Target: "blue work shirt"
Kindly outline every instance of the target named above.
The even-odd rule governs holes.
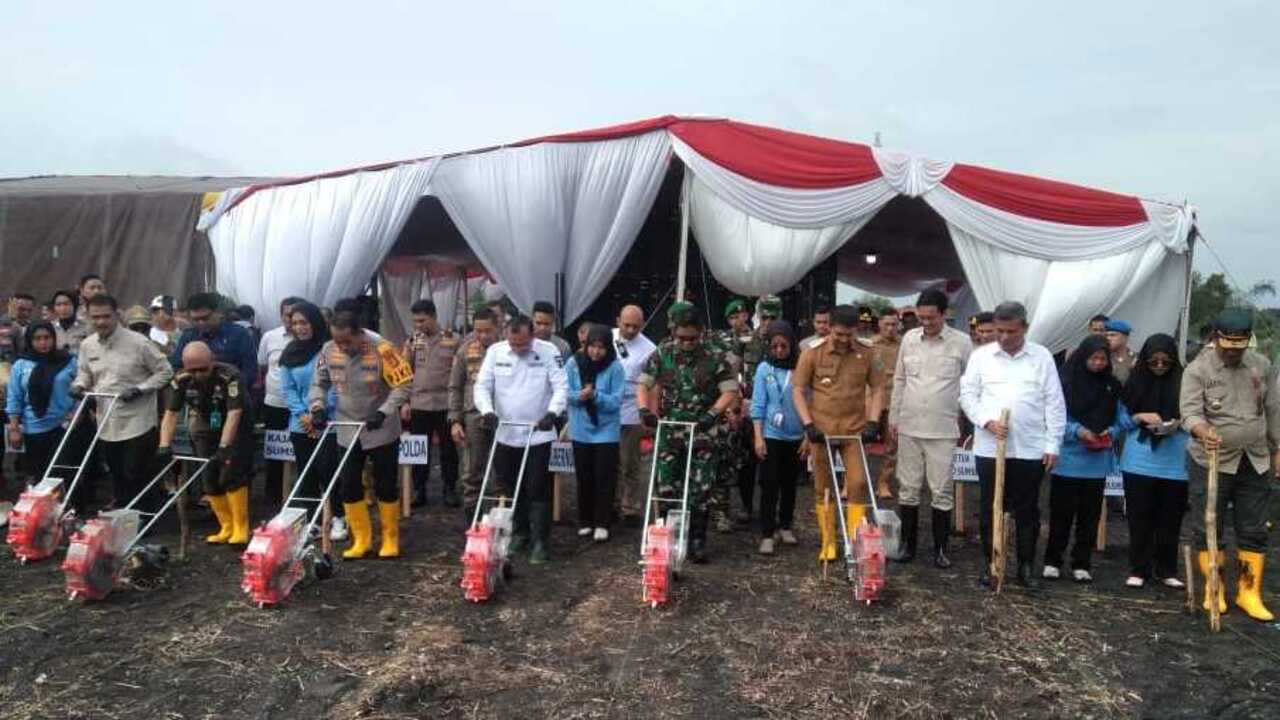
[[[182,353],[185,346],[194,341],[202,341],[209,345],[216,360],[233,366],[239,371],[242,382],[246,388],[254,386],[258,375],[257,348],[250,332],[237,324],[225,320],[212,336],[201,335],[199,329],[194,327],[183,330],[177,342],[170,361],[175,370],[182,369]]]
[[[1125,473],[1137,474],[1162,479],[1186,482],[1188,478],[1187,469],[1187,446],[1191,436],[1180,427],[1173,434],[1163,437],[1157,447],[1153,448],[1150,443],[1140,438],[1139,425],[1132,418],[1127,409],[1121,406],[1119,423],[1126,435],[1123,449],[1120,460],[1120,470]]]
[[[594,424],[588,412],[586,404],[579,399],[582,383],[575,356],[565,366],[568,389],[569,433],[571,441],[587,444],[619,443],[621,423],[621,405],[623,394],[627,387],[625,372],[617,359],[595,377],[595,404],[598,422]]]
[[[37,417],[29,401],[27,390],[31,375],[37,363],[27,359],[18,359],[12,369],[7,391],[6,412],[11,417],[20,416],[24,434],[40,434],[51,431],[59,427],[68,414],[74,410],[76,403],[69,395],[69,389],[77,371],[76,357],[72,356],[70,360],[55,376],[48,408],[44,417]]]
[[[1057,464],[1051,473],[1064,478],[1095,479],[1103,479],[1116,468],[1116,458],[1114,446],[1098,450],[1091,450],[1084,445],[1078,435],[1083,426],[1068,413],[1063,439]],[[1114,443],[1124,429],[1120,424],[1121,414],[1118,407],[1115,420],[1109,429]]]
[[[764,438],[769,439],[787,441],[796,441],[801,439],[804,433],[803,424],[794,406],[791,379],[793,371],[776,368],[766,361],[758,366],[755,373],[750,412],[750,420],[763,422]]]
[[[300,420],[302,416],[310,412],[308,397],[317,362],[320,356],[318,351],[307,363],[294,367],[280,366],[281,391],[290,412],[289,431],[293,433],[305,433]],[[337,395],[335,387],[330,387],[326,399],[326,410],[330,418],[336,417]]]

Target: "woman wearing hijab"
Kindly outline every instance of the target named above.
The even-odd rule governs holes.
[[[754,450],[762,465],[761,473],[762,487],[760,516],[762,532],[759,553],[772,556],[775,548],[775,538],[787,545],[794,545],[798,542],[792,530],[801,443],[804,433],[803,425],[794,406],[791,379],[799,353],[794,331],[789,323],[783,320],[773,320],[765,336],[767,357],[756,369],[750,411],[754,429]]]
[[[329,339],[328,327],[320,309],[311,303],[303,302],[293,306],[289,319],[293,339],[282,352],[279,361],[281,372],[281,391],[290,412],[289,425],[290,438],[293,446],[297,471],[302,472],[317,447],[320,432],[311,427],[309,406],[307,398],[321,348]],[[305,497],[318,497],[332,474],[336,460],[335,443],[331,441],[325,444],[306,478],[306,486],[300,490]],[[336,542],[346,540],[348,536],[342,503],[331,500],[329,504],[334,515],[329,537]],[[331,389],[328,398],[328,412],[332,417],[336,407],[336,392]]]
[[[1052,475],[1050,494],[1050,528],[1044,563],[1043,578],[1056,579],[1060,577],[1064,553],[1074,525],[1074,542],[1071,555],[1073,580],[1091,583],[1091,556],[1103,503],[1106,476],[1114,466],[1113,438],[1120,433],[1119,401],[1121,386],[1112,373],[1111,356],[1105,337],[1088,336],[1078,347],[1062,370],[1063,393],[1066,401],[1067,421],[1059,458]]]
[[[53,326],[56,334],[56,344],[58,348],[66,351],[73,355],[77,353],[80,342],[89,334],[89,326],[77,315],[78,297],[74,292],[62,290],[54,293],[51,302],[54,314]]]
[[[616,358],[610,327],[591,323],[584,349],[574,354],[566,366],[569,395],[569,434],[573,444],[574,464],[578,491],[579,537],[593,536],[596,542],[607,542],[619,461],[619,447],[621,427],[620,408],[626,380],[623,368]]]
[[[1143,587],[1148,580],[1156,579],[1171,588],[1183,588],[1184,584],[1177,576],[1177,546],[1188,497],[1186,450],[1189,437],[1180,424],[1179,399],[1182,371],[1174,338],[1166,334],[1157,334],[1149,338],[1144,344],[1123,391],[1122,426],[1127,433],[1120,461],[1124,481],[1127,517],[1130,533],[1130,573],[1125,585],[1135,588]]]
[[[77,370],[76,360],[70,353],[57,347],[57,335],[53,325],[46,322],[35,322],[28,326],[25,335],[25,351],[13,366],[7,389],[6,411],[8,418],[8,441],[13,448],[25,444],[26,473],[36,476],[41,475],[50,463],[64,432],[63,424],[74,411],[76,404],[68,392]],[[70,464],[74,460],[68,452],[63,452],[63,464]],[[76,500],[85,497],[78,487]]]

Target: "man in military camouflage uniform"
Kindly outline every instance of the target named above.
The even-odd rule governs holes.
[[[720,464],[716,485],[712,488],[713,499],[710,519],[719,533],[730,533],[733,529],[729,513],[732,504],[731,496],[746,455],[752,455],[754,451],[744,452],[738,435],[742,426],[740,404],[734,404],[722,417],[712,436],[715,441]],[[713,353],[725,360],[734,378],[740,378],[744,364],[739,338],[750,335],[749,317],[744,299],[736,298],[725,305],[724,316],[730,327],[724,330],[707,330],[706,343]]]
[[[782,302],[776,295],[766,295],[759,298],[756,304],[757,328],[752,331],[744,305],[732,319],[731,355],[741,360],[737,378],[742,389],[743,402],[734,410],[729,447],[733,465],[731,478],[735,479],[743,510],[736,520],[741,528],[749,527],[753,513],[756,479],[759,468],[753,445],[754,439],[752,425],[745,417],[754,383],[754,372],[766,356],[767,346],[765,338],[771,324],[782,314]]]
[[[689,557],[696,563],[706,562],[706,534],[712,490],[719,470],[717,447],[713,434],[726,410],[739,400],[738,385],[728,364],[703,339],[703,328],[695,308],[685,303],[676,303],[671,311],[672,342],[663,344],[650,358],[637,383],[637,400],[642,424],[656,429],[660,418],[679,422],[695,422],[692,465],[689,469],[689,498],[691,513],[689,523]],[[689,430],[672,428],[663,431],[661,447],[656,447],[658,496],[670,499],[680,498],[682,492]]]
[[[486,427],[474,404],[474,385],[488,347],[497,342],[498,332],[497,318],[491,309],[485,308],[475,313],[473,320],[473,331],[458,348],[452,364],[448,387],[448,414],[453,442],[463,448],[463,504],[464,522],[469,524],[474,514],[494,433]]]

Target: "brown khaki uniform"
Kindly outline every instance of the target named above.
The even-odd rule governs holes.
[[[1270,363],[1263,355],[1246,350],[1240,366],[1233,368],[1226,367],[1215,348],[1208,348],[1187,366],[1182,379],[1180,401],[1183,428],[1189,432],[1195,427],[1206,422],[1216,430],[1222,441],[1219,453],[1219,465],[1222,473],[1235,474],[1242,459],[1247,457],[1258,473],[1267,473],[1271,464],[1271,453],[1280,441],[1280,399],[1271,387],[1272,380]],[[1190,458],[1202,468],[1208,465],[1207,453],[1199,442],[1193,440],[1187,445]]]
[[[454,358],[462,342],[453,332],[444,331],[431,335],[416,333],[407,343],[403,352],[414,372],[410,400],[410,409],[418,411],[445,411],[448,407],[449,384]]]
[[[389,342],[377,340],[367,332],[360,345],[360,356],[352,357],[330,340],[321,349],[308,399],[312,407],[325,404],[329,387],[335,388],[337,396],[337,420],[348,422],[365,422],[376,412],[382,412],[385,418],[380,429],[364,429],[359,438],[361,447],[365,452],[400,440],[401,428],[399,408],[409,397],[409,378],[394,378],[395,371],[406,364]],[[337,432],[339,444],[346,447],[352,444],[354,434],[350,429],[340,428]]]
[[[1121,384],[1126,383],[1138,356],[1130,349],[1126,348],[1122,353],[1111,353],[1112,367],[1113,374]]]
[[[450,426],[456,423],[463,425],[466,436],[463,463],[464,471],[462,476],[464,507],[473,508],[478,501],[480,488],[493,434],[484,428],[481,417],[474,404],[474,385],[487,349],[476,339],[467,339],[457,349],[451,368],[448,385],[448,411]]]
[[[809,408],[816,428],[828,436],[856,436],[862,431],[867,421],[865,416],[869,390],[881,393],[885,385],[885,372],[877,351],[865,341],[855,340],[847,352],[838,352],[829,337],[801,354],[792,380],[794,387],[805,390],[809,396]],[[860,443],[850,440],[839,447],[846,470],[845,496],[852,504],[869,504]],[[815,499],[820,501],[824,491],[832,487],[831,473],[825,446],[811,448],[813,458]]]
[[[894,380],[894,374],[901,345],[900,339],[890,340],[879,336],[875,341],[876,350],[885,374],[883,389],[884,398],[880,420],[882,436],[886,440],[885,450],[877,480],[877,487],[889,488],[897,466],[897,448],[893,445],[888,432],[888,419]],[[868,403],[870,403],[873,391],[868,389]]]

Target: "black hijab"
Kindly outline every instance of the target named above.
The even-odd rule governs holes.
[[[292,368],[304,365],[311,361],[330,338],[328,325],[318,307],[308,302],[302,302],[293,306],[291,315],[295,313],[302,313],[307,319],[312,329],[312,337],[308,340],[294,339],[286,346],[279,359],[280,366]]]
[[[33,362],[35,366],[28,380],[27,395],[36,417],[43,418],[46,414],[52,397],[54,380],[58,374],[71,360],[71,354],[57,347],[57,336],[53,325],[47,321],[34,322],[27,327],[24,338],[25,348],[22,358]],[[53,339],[52,349],[45,353],[35,352],[33,343],[34,335],[39,329],[49,333]]]
[[[794,328],[787,321],[779,319],[771,322],[764,339],[765,343],[764,354],[766,361],[775,368],[786,370],[794,370],[799,356]],[[774,356],[771,349],[773,339],[780,335],[788,340],[790,351],[786,358],[779,359]]]
[[[1112,372],[1110,349],[1105,338],[1097,336],[1090,336],[1081,342],[1062,371],[1062,383],[1068,414],[1083,426],[1095,433],[1101,433],[1114,424],[1121,387]],[[1107,356],[1107,367],[1101,372],[1097,373],[1089,371],[1087,364],[1090,357],[1099,350]]]
[[[586,347],[574,354],[574,359],[582,386],[594,384],[598,375],[606,370],[614,362],[616,355],[613,345],[611,330],[607,326],[592,323],[588,332]],[[602,343],[606,351],[605,357],[598,361],[593,361],[585,350],[595,343]],[[585,406],[587,412],[593,424],[599,424],[598,409],[593,400],[589,400]]]
[[[1179,400],[1181,379],[1183,369],[1178,360],[1178,350],[1176,340],[1167,334],[1155,334],[1146,340],[1124,388],[1123,396],[1126,407],[1131,414],[1156,413],[1165,421],[1180,417]],[[1153,374],[1147,364],[1153,355],[1158,352],[1166,353],[1170,357],[1172,365],[1167,373],[1159,377]],[[1154,450],[1165,437],[1155,435],[1145,426],[1140,426],[1139,441],[1148,442]]]

